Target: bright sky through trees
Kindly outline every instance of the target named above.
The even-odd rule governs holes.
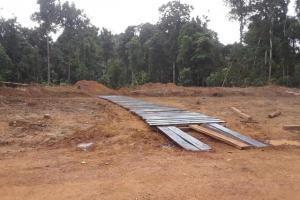
[[[72,0],[78,8],[83,9],[88,16],[92,21],[92,23],[98,27],[105,27],[115,33],[123,32],[127,26],[148,22],[155,23],[158,19],[158,8],[169,0],[108,0],[110,1],[102,0]],[[232,43],[239,40],[239,27],[237,22],[229,21],[227,16],[228,10],[225,6],[222,0],[183,0],[180,2],[189,4],[194,6],[193,16],[201,15],[208,15],[210,20],[209,28],[217,32],[221,42],[225,44]],[[16,16],[19,22],[24,26],[34,26],[34,23],[30,19],[30,15],[38,9],[38,7],[35,0],[1,0],[0,3],[1,12],[4,17],[9,17]],[[291,7],[295,5],[292,3]]]

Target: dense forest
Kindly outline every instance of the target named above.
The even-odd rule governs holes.
[[[294,17],[287,14],[290,0],[225,0],[224,3],[230,8],[229,19],[238,21],[240,25],[240,40],[238,44],[224,45],[219,42],[217,34],[208,28],[209,19],[205,16],[192,18],[191,13],[194,7],[177,1],[170,1],[159,8],[160,18],[156,24],[146,23],[128,27],[123,33],[115,34],[104,28],[100,30],[94,26],[84,12],[69,2],[61,3],[57,0],[37,0],[40,10],[32,15],[32,20],[37,22],[40,26],[33,28],[26,28],[19,24],[16,19],[6,19],[0,16],[0,80],[18,82],[29,82],[60,84],[65,83],[72,83],[82,79],[99,81],[115,88],[125,86],[142,84],[148,82],[174,82],[178,84],[189,86],[242,86],[271,84],[277,84],[291,86],[300,86],[300,0],[296,1],[295,11],[298,15]],[[58,35],[57,39],[52,39],[54,34]]]

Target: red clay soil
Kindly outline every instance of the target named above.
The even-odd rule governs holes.
[[[148,83],[141,86],[137,86],[129,89],[127,88],[120,88],[119,92],[126,95],[151,96],[157,96],[155,97],[164,96],[166,97],[171,96],[211,96],[215,97],[230,96],[293,96],[293,94],[287,92],[290,91],[299,92],[299,89],[292,89],[284,87],[273,86],[255,87],[242,88],[238,88],[232,87],[234,88],[212,87],[188,87],[178,86],[172,83],[163,84],[161,83]]]
[[[87,94],[82,92],[82,91],[77,90],[75,87],[71,86],[54,86],[56,87],[49,86],[35,85],[31,85],[27,87],[19,87],[15,88],[5,87],[0,87],[0,98],[3,97],[11,97],[15,98],[22,97],[34,98],[53,97],[72,97],[87,96]]]
[[[293,145],[274,146],[264,149],[239,150],[203,135],[188,131],[192,135],[211,146],[214,151],[203,153],[192,153],[180,149],[161,134],[147,126],[141,119],[116,105],[94,97],[97,94],[117,94],[114,90],[108,89],[94,82],[83,82],[74,86],[49,87],[41,86],[34,86],[13,89],[0,87],[0,200],[41,200],[63,199],[144,200],[170,199],[174,200],[221,199],[235,200],[285,199],[298,200],[300,195],[300,147],[296,145],[300,140],[300,132],[283,130],[282,125],[300,123],[300,97],[286,94],[287,88],[276,87],[250,88],[188,88],[160,85],[153,86],[149,85],[134,89],[127,89],[128,93],[134,97],[161,104],[173,106],[193,111],[200,112],[226,120],[229,127],[251,137],[266,142],[273,141],[294,141]],[[232,105],[253,116],[255,123],[245,123],[231,111]],[[97,146],[91,151],[83,151],[76,148],[77,144],[91,142]],[[273,119],[268,119],[268,114],[279,109],[283,115]],[[143,95],[134,96],[134,91],[144,88]],[[167,92],[172,87],[177,95]],[[167,96],[157,97],[159,93]],[[216,91],[222,95],[213,95]],[[196,93],[189,93],[191,89]]]
[[[75,85],[76,88],[81,91],[85,93],[97,95],[105,95],[116,94],[116,91],[107,87],[106,86],[95,81],[91,81],[81,80],[82,81],[78,81]]]

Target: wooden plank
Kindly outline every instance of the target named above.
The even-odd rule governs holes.
[[[190,112],[182,110],[173,110],[175,111],[170,111],[163,114],[193,114],[204,115],[200,113]],[[151,115],[156,114],[154,113],[149,113],[145,112],[144,114]]]
[[[139,112],[135,112],[138,113],[142,116],[145,117],[172,117],[176,116],[189,117],[209,117],[207,116],[202,115],[198,115],[190,114],[192,115],[186,114],[171,114],[167,112],[159,112],[147,114],[148,113]]]
[[[138,112],[142,114],[141,115],[148,117],[157,117],[155,116],[164,117],[180,116],[188,116],[197,117],[195,116],[200,117],[206,117],[208,116],[199,114],[187,113],[177,113],[169,112],[153,113],[148,113]]]
[[[148,104],[144,103],[135,102],[129,103],[125,103],[115,102],[117,103],[124,106],[156,106],[157,108],[157,105]]]
[[[153,110],[158,111],[162,110],[163,111],[167,111],[174,110],[174,108],[160,107],[151,107],[145,106],[143,107],[127,107],[132,111],[137,111],[135,112],[139,111],[144,112],[144,110],[148,110],[152,111]]]
[[[140,100],[128,97],[122,96],[99,96],[99,97],[107,100],[116,104],[117,104],[142,118],[142,119],[151,126],[182,125],[194,124],[213,123],[221,123],[224,121],[217,119],[213,118],[202,114],[201,113],[191,112],[176,108],[162,105],[158,105]]]
[[[146,121],[160,122],[163,121],[190,121],[205,120],[217,120],[217,119],[205,117],[188,117],[184,118],[178,117],[177,118],[173,117],[174,118],[145,118]]]
[[[153,116],[149,117],[149,116],[140,115],[142,118],[150,120],[157,120],[172,119],[215,119],[215,118],[199,116],[166,116],[160,115],[158,114],[157,116]]]
[[[200,120],[207,119],[213,119],[215,118],[203,117],[187,117],[189,116],[185,117],[155,117],[157,118],[151,117],[152,118],[148,117],[140,116],[145,120],[156,120],[158,121],[162,120],[160,121],[167,120],[175,120],[173,119],[177,120],[184,119],[182,120],[186,119],[184,120],[190,119],[194,120],[195,119],[202,119]]]
[[[247,120],[250,121],[252,120],[252,117],[251,116],[244,113],[238,109],[234,107],[231,107],[232,110],[236,113],[242,118]]]
[[[289,95],[290,94],[297,96],[300,96],[300,92],[286,91]]]
[[[211,147],[195,138],[179,129],[176,127],[169,127],[169,129],[176,133],[178,135],[185,140],[196,147],[202,151],[207,151],[211,150]]]
[[[237,148],[243,150],[241,149],[246,149],[251,147],[250,145],[234,139],[225,135],[219,133],[210,129],[205,128],[198,125],[190,125],[189,127],[194,130],[198,132],[202,133],[219,140],[224,142]]]
[[[213,123],[210,121],[214,121],[216,123],[221,123],[223,122],[217,119],[209,119],[211,118],[203,119],[183,119],[177,118],[179,119],[173,119],[157,120],[145,119],[143,120],[147,122],[148,123],[158,123],[175,122],[193,122],[206,123],[210,123],[208,122]]]
[[[158,112],[173,111],[180,111],[180,109],[176,108],[169,108],[159,107],[155,107],[157,108],[152,108],[136,109],[132,109],[132,111],[136,111],[149,112]]]
[[[280,116],[282,113],[280,111],[276,111],[276,112],[271,113],[267,116],[270,118],[274,118]]]
[[[182,123],[180,122],[189,123],[213,123],[211,122],[219,123],[220,121],[221,120],[209,119],[200,119],[196,120],[198,119],[192,120],[191,119],[189,120],[190,119],[185,120],[181,119],[183,120],[178,119],[180,120],[175,120],[176,119],[172,120],[162,120],[158,121],[154,120],[146,120],[146,122],[151,124],[160,123]]]
[[[210,118],[205,118],[201,119],[201,118],[199,119],[168,119],[162,120],[164,119],[160,120],[153,120],[149,119],[148,121],[147,119],[144,121],[149,122],[154,122],[152,123],[159,122],[171,122],[186,121],[193,121],[197,122],[198,121],[202,122],[209,121],[216,121],[220,122],[222,120]]]
[[[177,122],[161,123],[147,123],[151,126],[161,126],[176,125],[184,125],[195,124],[199,124],[214,123],[221,123],[218,121],[201,121],[199,122]]]
[[[229,129],[219,124],[215,123],[211,123],[209,124],[205,124],[204,126],[206,127],[222,133],[225,134],[230,137],[238,139],[241,141],[254,146],[255,147],[260,148],[267,147],[268,145],[251,138],[247,136],[241,134],[235,131]]]
[[[182,139],[183,138],[179,136],[171,130],[170,131],[169,127],[157,127],[157,128],[173,141],[181,147],[187,150],[192,151],[200,151],[200,149],[199,149],[193,145],[189,143]]]
[[[182,115],[175,116],[177,115],[173,116],[161,116],[157,115],[159,116],[146,117],[142,117],[148,120],[162,120],[171,119],[169,120],[176,119],[215,119],[207,116],[180,116]]]
[[[30,85],[28,84],[18,83],[14,82],[10,82],[0,81],[0,86],[3,85],[7,86],[8,87],[27,87]]]
[[[176,108],[172,109],[145,109],[141,111],[144,112],[150,112],[148,113],[153,112],[151,113],[159,112],[166,112],[176,110]],[[140,113],[138,112],[142,110],[140,110],[132,109],[131,112]]]
[[[157,110],[168,109],[166,108],[162,108],[154,107],[146,106],[140,107],[126,106],[126,108],[130,109],[132,111],[138,112],[139,111],[143,112],[145,109],[150,110],[155,110],[153,109]]]
[[[285,125],[284,124],[283,129],[288,130],[300,130],[300,125]]]

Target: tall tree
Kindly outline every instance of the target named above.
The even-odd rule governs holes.
[[[107,66],[109,60],[113,57],[114,53],[114,47],[113,36],[111,32],[105,28],[104,27],[101,31],[99,38],[100,38],[100,42],[102,50],[105,66]]]
[[[300,18],[300,0],[296,0],[296,12],[298,17]]]
[[[285,26],[287,18],[287,12],[288,8],[289,0],[256,0],[253,5],[255,11],[251,18],[254,23],[261,22],[261,27],[256,28],[263,29],[267,28],[264,32],[268,39],[269,47],[268,53],[269,57],[268,66],[268,82],[271,83],[272,79],[273,68],[274,60],[273,61],[274,55],[274,45],[278,45],[274,43],[274,38],[278,37],[282,41],[285,34]],[[279,31],[276,30],[279,28]],[[267,53],[264,54],[267,55]]]
[[[172,64],[173,78],[172,78],[174,83],[176,83],[176,63],[178,52],[178,37],[182,26],[190,20],[190,14],[193,7],[187,4],[184,4],[179,1],[171,1],[159,8],[160,15],[159,26],[161,30],[166,36],[167,40],[165,42],[165,46],[169,53],[169,57],[171,60]]]
[[[13,81],[23,81],[25,82],[34,80],[34,76],[36,71],[34,67],[37,65],[38,55],[38,48],[31,45],[26,36],[25,32],[28,32],[28,29],[22,28],[16,21],[16,19],[10,19],[6,20],[2,19],[0,22],[0,42],[4,48],[6,53],[9,57],[12,63],[9,71],[11,72],[7,78]]]
[[[162,32],[158,31],[157,30],[149,40],[145,43],[145,47],[147,48],[148,56],[147,63],[148,61],[148,71],[150,78],[151,82],[164,82],[162,83],[170,82],[170,72],[172,73],[167,66],[170,64],[167,52],[166,51],[164,45],[165,40],[166,40],[165,36]]]
[[[32,19],[37,22],[40,23],[41,29],[46,37],[47,51],[47,58],[48,80],[48,84],[52,83],[51,82],[51,76],[50,55],[50,33],[53,32],[55,33],[57,29],[57,26],[60,22],[60,16],[61,6],[59,1],[57,0],[37,0],[37,4],[39,5],[39,12],[37,12],[32,15]]]
[[[137,36],[135,36],[128,42],[127,46],[128,50],[129,67],[131,72],[131,84],[134,85],[137,83],[139,72],[143,70],[143,66],[145,66],[143,61],[143,53],[141,45],[139,40]]]
[[[251,6],[252,0],[225,0],[226,5],[231,8],[229,15],[230,13],[230,19],[236,20],[239,22],[240,26],[240,42],[242,45],[244,37],[244,32],[245,26],[247,23],[247,18],[249,15],[251,11]]]
[[[122,66],[125,66],[125,70],[124,68],[125,74],[125,79],[127,84],[131,82],[132,78],[129,64],[130,66],[129,56],[128,45],[131,40],[136,34],[136,26],[129,26],[125,31],[125,32],[120,34],[118,40],[117,52],[120,60],[122,64]]]
[[[149,52],[150,52],[149,48],[148,43],[154,35],[158,32],[157,25],[154,25],[149,23],[145,23],[138,26],[139,34],[139,41],[141,45],[143,56],[144,62],[146,66],[144,66],[145,70],[149,76],[149,79],[151,76],[151,69],[149,57]]]
[[[10,73],[10,71],[12,67],[12,63],[9,57],[6,53],[4,48],[1,44],[0,42],[0,79],[1,81],[6,80],[7,80],[8,77]]]
[[[203,22],[198,18],[190,20],[192,21],[185,24],[182,28],[179,38],[179,54],[177,60],[181,66],[180,73],[183,76],[187,75],[185,73],[189,72],[191,74],[186,77],[180,77],[180,79],[183,83],[183,84],[202,85],[202,86],[206,85],[206,79],[220,64],[220,52],[219,43],[217,39],[216,34],[208,29],[206,22]],[[184,80],[188,78],[189,80]]]
[[[79,37],[80,33],[88,26],[89,22],[89,21],[86,17],[82,12],[82,11],[76,8],[74,3],[70,4],[69,2],[65,2],[62,6],[61,13],[61,20],[63,31],[56,43],[56,46],[62,51],[64,59],[63,59],[65,67],[65,74],[67,74],[67,79],[70,84],[71,80],[72,68],[76,68],[76,59],[78,56],[78,44],[81,40]]]

